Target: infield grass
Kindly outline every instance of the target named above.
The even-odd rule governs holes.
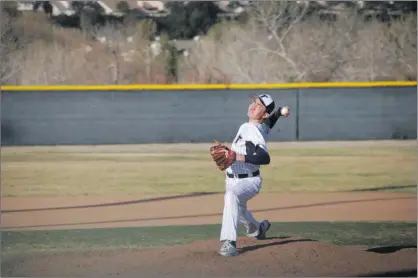
[[[30,252],[105,249],[132,248],[144,248],[187,244],[198,240],[219,239],[220,225],[212,225],[188,226],[179,226],[112,228],[70,230],[38,231],[2,231],[2,252],[6,254],[13,254],[25,252]],[[281,222],[272,224],[268,237],[298,237],[341,245],[359,245],[367,248],[381,246],[400,246],[409,245],[416,246],[417,236],[417,228],[416,223],[384,222],[371,223],[367,222]],[[243,228],[240,228],[239,236],[244,236]]]
[[[224,188],[224,174],[216,169],[208,154],[208,149],[211,144],[170,144],[164,145],[85,146],[21,147],[2,147],[2,196],[31,196],[128,195],[179,194],[195,192],[221,192]],[[392,190],[400,192],[416,192],[417,163],[416,158],[416,141],[397,141],[360,144],[353,142],[345,145],[329,143],[318,144],[270,143],[269,148],[272,156],[271,165],[262,167],[264,192],[297,191],[327,191],[374,190]]]

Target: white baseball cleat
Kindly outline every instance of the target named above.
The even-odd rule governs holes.
[[[261,240],[266,238],[266,234],[269,229],[271,225],[271,223],[267,220],[265,220],[260,223],[260,225],[258,235],[257,234],[256,239]]]
[[[219,254],[223,256],[237,256],[238,254],[236,247],[236,243],[235,242],[226,240],[227,241],[224,241],[221,247]]]

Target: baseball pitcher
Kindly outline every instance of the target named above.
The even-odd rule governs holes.
[[[248,109],[248,113],[249,121],[241,125],[230,148],[219,142],[210,148],[210,154],[217,167],[222,171],[226,172],[223,216],[220,237],[221,245],[220,254],[224,256],[237,256],[238,254],[236,245],[238,233],[238,224],[243,224],[246,229],[247,236],[259,239],[264,239],[271,224],[267,219],[259,223],[247,208],[247,202],[259,193],[262,185],[262,178],[260,174],[260,165],[268,165],[270,162],[270,157],[267,146],[267,137],[270,131],[281,116],[288,117],[290,114],[288,106],[280,107],[274,112],[275,103],[271,96],[267,94],[263,94],[256,96],[251,96],[253,100]]]

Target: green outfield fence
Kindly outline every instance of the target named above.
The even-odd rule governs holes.
[[[413,139],[417,138],[417,81],[386,81],[379,82],[292,83],[288,84],[183,84],[91,85],[67,85],[1,86],[1,145],[39,145],[112,144],[212,142],[214,138],[227,142],[233,139],[240,124],[247,121],[246,112],[249,102],[249,95],[269,92],[279,105],[288,105],[293,115],[285,120],[281,120],[270,134],[270,141],[352,140]]]

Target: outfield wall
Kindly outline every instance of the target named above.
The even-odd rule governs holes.
[[[240,125],[247,120],[246,112],[250,102],[249,95],[267,92],[272,95],[278,105],[288,105],[293,115],[287,119],[280,119],[270,137],[270,141],[319,140],[411,139],[417,136],[417,92],[416,83],[376,84],[372,86],[368,83],[355,86],[349,84],[313,86],[279,85],[273,86],[264,85],[252,86],[238,85],[234,88],[224,88],[220,85],[205,86],[195,85],[186,88],[176,85],[168,88],[164,86],[96,87],[53,87],[49,86],[35,87],[2,87],[1,100],[1,145],[112,144],[197,142],[213,142],[213,139],[229,142],[233,139]]]

